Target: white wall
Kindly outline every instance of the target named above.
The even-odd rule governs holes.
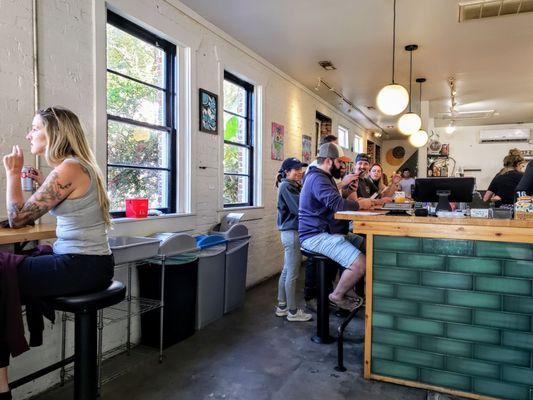
[[[262,204],[258,207],[245,210],[245,220],[252,236],[249,257],[248,286],[279,272],[282,264],[282,253],[276,226],[276,193],[273,182],[281,162],[270,160],[270,126],[273,121],[285,125],[285,156],[301,157],[301,134],[314,136],[316,110],[331,117],[334,134],[339,123],[348,128],[351,141],[355,132],[360,133],[366,144],[366,133],[350,119],[341,114],[308,90],[175,0],[111,0],[107,2],[114,10],[156,32],[180,46],[191,68],[190,85],[180,94],[182,102],[188,98],[193,108],[180,110],[183,132],[190,131],[191,160],[188,172],[192,183],[191,213],[173,217],[155,218],[141,222],[123,221],[116,223],[113,235],[146,235],[159,231],[186,231],[200,234],[216,223],[226,211],[220,208],[222,135],[214,136],[197,131],[197,90],[201,87],[221,95],[222,71],[226,67],[248,79],[260,87],[263,94],[262,123],[258,128],[262,135],[262,163],[258,166],[262,171]],[[63,105],[70,108],[80,116],[101,166],[105,168],[105,2],[101,0],[38,0],[38,19],[40,106]],[[19,0],[15,2],[1,2],[0,25],[0,43],[2,50],[2,64],[0,68],[0,111],[2,126],[0,139],[1,151],[5,153],[15,143],[21,144],[28,155],[28,147],[23,137],[31,123],[33,109],[31,0]],[[60,330],[57,326],[52,330],[47,326],[44,347],[31,351],[12,361],[11,380],[58,360]],[[16,399],[26,398],[57,382],[58,376],[57,372],[15,391]],[[108,348],[124,339],[124,326],[111,326],[104,331]],[[5,193],[5,178],[2,174],[0,184],[0,194]],[[33,160],[27,156],[26,164],[33,164]],[[122,280],[123,272],[117,274]]]
[[[514,128],[519,127],[533,129],[533,124],[521,124],[519,125],[496,125],[474,126],[458,126],[456,132],[451,135],[445,134],[445,128],[435,128],[435,131],[439,133],[441,143],[449,143],[449,152],[451,157],[455,159],[457,163],[457,167],[461,166],[465,169],[482,169],[478,172],[465,172],[465,176],[474,176],[476,179],[476,187],[480,190],[486,190],[495,174],[503,167],[503,159],[511,148],[517,148],[521,150],[529,149],[533,149],[533,145],[528,143],[479,143],[479,131],[483,129],[491,129]],[[426,148],[421,153],[424,158],[426,157]],[[425,173],[425,170],[419,170],[419,173]]]

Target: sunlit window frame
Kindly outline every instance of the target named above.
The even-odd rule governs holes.
[[[243,88],[246,93],[246,112],[244,116],[224,109],[223,111],[228,113],[245,119],[246,123],[246,138],[245,143],[241,143],[233,141],[224,140],[224,144],[229,144],[245,148],[249,150],[248,170],[246,174],[232,173],[226,173],[224,170],[224,176],[239,176],[248,177],[248,201],[241,203],[228,203],[224,202],[224,208],[253,206],[254,192],[254,147],[253,138],[254,140],[253,129],[254,124],[253,115],[254,86],[248,82],[241,79],[227,71],[224,71],[224,80],[232,83]]]
[[[349,144],[349,129],[339,124],[338,127],[337,131],[338,141],[339,145],[344,148],[349,149],[350,145]]]
[[[168,152],[169,156],[168,167],[151,167],[119,163],[107,163],[106,178],[109,173],[109,167],[120,168],[132,168],[146,170],[169,171],[167,192],[167,208],[156,208],[165,214],[176,212],[177,189],[176,184],[176,150],[177,146],[176,113],[176,58],[177,50],[175,45],[154,34],[111,11],[107,9],[107,22],[117,28],[162,50],[165,54],[165,81],[163,87],[151,84],[107,68],[107,72],[165,92],[165,125],[156,125],[133,119],[107,114],[107,121],[115,121],[168,133],[170,148]],[[125,211],[112,211],[111,216],[116,218],[125,216]]]

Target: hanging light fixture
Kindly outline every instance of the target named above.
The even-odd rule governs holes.
[[[451,121],[450,121],[449,125],[445,128],[445,132],[450,135],[454,133],[456,130],[455,122],[453,120]]]
[[[395,32],[396,26],[396,0],[394,0],[393,27],[393,31],[392,76],[392,83],[382,88],[378,94],[376,99],[379,110],[385,114],[390,116],[397,115],[403,111],[407,107],[409,100],[409,96],[406,89],[402,86],[395,83],[395,41],[396,36]]]
[[[448,80],[448,82],[450,89],[450,116],[453,118],[456,114],[455,106],[457,105],[456,97],[457,93],[455,86],[455,78],[451,76]],[[451,135],[452,134],[456,131],[455,121],[452,119],[449,124],[446,128],[445,131],[446,133]]]
[[[412,94],[412,89],[411,85],[412,79],[412,63],[413,51],[417,50],[418,46],[415,44],[405,46],[405,50],[410,52],[410,62],[409,85],[409,112],[401,116],[398,122],[398,128],[401,133],[407,136],[417,132],[421,126],[421,120],[420,116],[415,113],[413,113],[411,108],[412,102],[411,98]]]
[[[427,132],[421,129],[420,129],[409,137],[409,141],[414,147],[418,148],[422,147],[426,145],[428,141],[428,136]],[[426,81],[426,79],[424,78],[417,78],[416,81],[420,86],[420,114],[421,112],[421,101],[422,87],[422,83]]]

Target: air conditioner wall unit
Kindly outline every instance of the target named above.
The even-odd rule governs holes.
[[[480,138],[479,142],[482,143],[514,142],[529,142],[531,135],[531,129],[527,128],[509,128],[505,129],[480,130],[479,137]]]

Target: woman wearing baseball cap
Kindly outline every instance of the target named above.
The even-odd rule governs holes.
[[[281,241],[284,248],[284,266],[279,279],[278,290],[278,305],[275,312],[276,316],[285,317],[292,322],[301,322],[308,321],[312,318],[311,314],[306,313],[297,308],[296,295],[296,282],[298,278],[301,261],[300,243],[298,233],[298,222],[299,200],[302,185],[303,167],[308,166],[295,158],[287,158],[282,164],[277,176],[276,183],[278,190],[278,199],[277,206],[278,212],[277,225],[281,235]]]

